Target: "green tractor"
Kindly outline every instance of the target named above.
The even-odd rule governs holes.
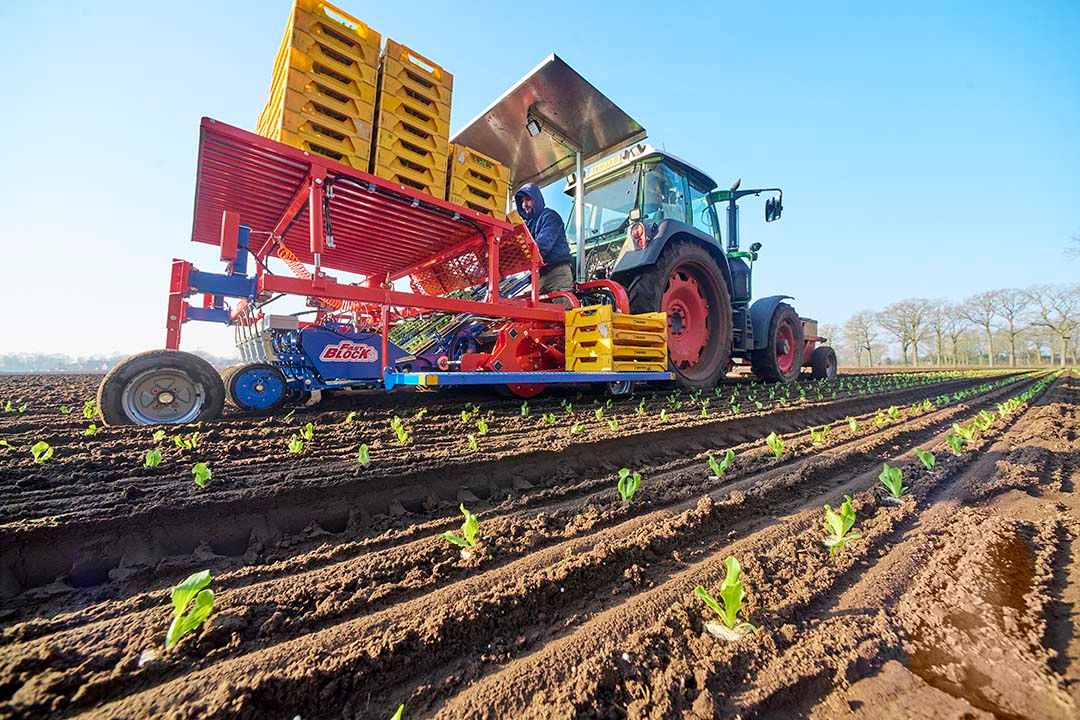
[[[683,160],[648,146],[638,145],[591,166],[585,176],[584,203],[585,269],[587,278],[611,278],[627,288],[632,312],[664,311],[668,314],[670,363],[679,383],[692,389],[714,387],[736,364],[749,365],[760,381],[789,382],[798,379],[805,367],[813,378],[834,377],[837,371],[836,354],[817,333],[817,321],[800,317],[782,294],[751,301],[751,269],[761,247],[757,242],[744,251],[739,248],[739,198],[775,192],[765,203],[765,222],[779,220],[782,210],[782,191],[778,188],[740,190],[738,181],[728,190],[720,190],[708,175]],[[578,246],[573,210],[566,227],[571,248]],[[570,178],[566,193],[573,196],[576,179]],[[726,204],[724,226],[716,208]]]

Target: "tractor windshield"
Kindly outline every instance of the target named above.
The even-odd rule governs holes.
[[[586,242],[591,244],[608,240],[612,235],[625,232],[629,214],[636,204],[639,174],[636,169],[628,173],[601,181],[598,185],[586,186],[584,201],[584,225]],[[573,203],[566,224],[566,234],[572,249],[576,244],[577,238]]]

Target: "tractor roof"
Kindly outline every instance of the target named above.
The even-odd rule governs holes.
[[[598,162],[585,170],[586,185],[613,174],[641,162],[656,159],[673,166],[702,183],[705,190],[711,190],[717,187],[717,183],[703,171],[686,161],[671,154],[647,144],[640,144]],[[572,175],[567,180],[566,193],[572,195],[574,185]]]

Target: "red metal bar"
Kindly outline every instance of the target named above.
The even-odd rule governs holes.
[[[499,251],[499,245],[501,241],[501,237],[490,237],[488,245],[488,285],[487,298],[488,302],[498,302],[500,298],[499,291],[500,280]]]
[[[325,249],[325,226],[323,210],[324,180],[323,176],[314,176],[310,182],[309,191],[308,212],[310,232],[310,251],[316,259],[320,258]],[[317,260],[316,267],[321,264]]]
[[[372,288],[338,283],[331,278],[304,280],[277,275],[264,275],[259,283],[258,292],[279,292],[293,295],[322,297],[380,305],[388,305],[460,313],[469,313],[484,316],[524,320],[539,320],[563,324],[565,311],[561,306],[553,309],[549,307],[529,307],[519,301],[505,299],[498,304],[481,302],[438,296],[430,296],[379,288]]]
[[[271,231],[272,237],[282,237],[285,233],[293,221],[304,208],[304,206],[308,203],[310,195],[311,174],[310,171],[301,187],[295,193]]]
[[[174,258],[172,262],[166,326],[166,337],[165,348],[178,351],[180,345],[181,333],[181,327],[185,320],[185,305],[184,299],[190,292],[189,276],[192,268],[192,263]]]
[[[615,301],[616,312],[626,314],[630,313],[630,304],[628,296],[624,287],[620,284],[612,280],[604,279],[600,279],[577,284],[576,289],[580,291],[585,291],[595,289],[603,289],[608,291],[612,294]]]
[[[231,264],[237,258],[237,251],[238,237],[240,221],[238,213],[231,211],[224,211],[222,214],[220,253],[221,260]]]

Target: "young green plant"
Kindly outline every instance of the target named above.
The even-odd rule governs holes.
[[[206,484],[212,477],[212,473],[209,467],[204,462],[199,462],[192,467],[192,471],[195,484],[201,488],[205,488]]]
[[[824,527],[829,534],[824,541],[825,545],[829,548],[830,554],[835,554],[845,547],[848,541],[861,538],[861,534],[857,532],[850,532],[856,520],[856,515],[852,505],[852,500],[850,496],[845,496],[845,500],[838,513],[828,503],[824,507]]]
[[[621,468],[618,473],[619,479],[617,486],[618,493],[624,502],[629,502],[633,498],[640,486],[641,478],[640,474],[627,468]]]
[[[480,527],[479,522],[475,515],[465,508],[463,502],[459,508],[464,517],[460,535],[450,531],[442,533],[441,537],[453,544],[467,550],[473,549],[478,545],[479,531]]]
[[[160,463],[162,459],[162,453],[157,447],[146,452],[144,458],[144,469],[152,469],[157,467]]]
[[[707,456],[708,466],[712,472],[712,476],[718,479],[722,478],[730,467],[735,457],[735,452],[728,448],[722,460],[718,461],[710,452]]]
[[[783,439],[774,432],[771,432],[765,441],[767,446],[773,454],[774,458],[778,459],[783,455],[785,448]]]
[[[915,448],[913,452],[927,470],[932,470],[936,465],[936,456],[932,452],[924,450],[920,448]]]
[[[362,467],[367,467],[371,462],[370,450],[367,444],[361,444],[359,447],[357,456],[358,462]]]
[[[193,574],[172,589],[171,597],[173,619],[166,635],[165,647],[170,650],[186,635],[200,626],[210,615],[214,602],[214,593],[208,586],[212,579],[208,569]]]
[[[730,639],[736,639],[756,629],[748,622],[739,620],[739,616],[745,596],[745,592],[741,579],[741,567],[734,555],[725,559],[726,575],[721,585],[719,594],[720,598],[719,603],[703,586],[699,585],[695,588],[695,595],[703,601],[720,619],[725,629],[730,632]],[[729,635],[727,633],[718,633],[707,624],[707,629],[717,634]]]
[[[909,489],[903,485],[902,470],[884,462],[882,471],[879,476],[880,481],[889,493],[892,498],[899,499]]]
[[[48,443],[44,441],[38,441],[31,447],[30,451],[33,457],[35,464],[43,464],[54,456],[54,448]]]

